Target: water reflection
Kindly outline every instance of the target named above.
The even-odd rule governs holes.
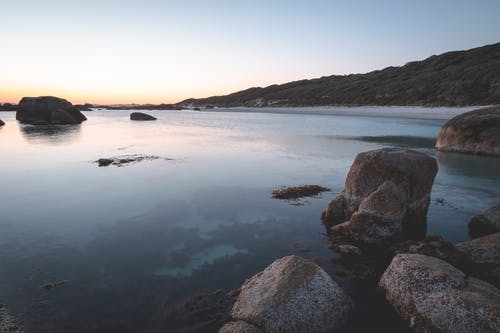
[[[450,175],[470,177],[486,179],[497,180],[500,176],[500,159],[495,157],[456,153],[444,152],[436,151],[435,155],[440,167]]]
[[[398,135],[385,135],[383,136],[363,136],[341,137],[336,137],[336,139],[351,140],[366,142],[375,143],[397,147],[404,148],[425,148],[430,149],[434,148],[436,139],[433,137],[406,136]]]
[[[81,130],[81,125],[34,125],[20,124],[20,129],[22,134],[25,139],[31,143],[36,143],[65,144],[69,142],[74,141],[79,137]]]

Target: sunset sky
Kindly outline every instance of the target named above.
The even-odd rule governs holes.
[[[204,97],[232,92],[250,87],[337,74],[359,73],[420,59],[447,51],[465,49],[500,42],[500,1],[496,0],[402,0],[388,1],[252,0],[247,1],[225,0],[88,0],[84,1],[64,0],[0,0],[0,102],[16,102],[23,96],[54,95],[68,99],[74,103],[172,103],[190,97]]]

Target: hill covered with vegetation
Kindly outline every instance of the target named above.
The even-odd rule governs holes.
[[[400,67],[391,67],[362,74],[336,75],[269,86],[264,88],[256,87],[227,95],[198,99],[189,99],[178,104],[192,107],[207,106],[231,107],[240,106],[254,107],[277,106],[314,106],[337,105],[353,106],[360,105],[411,105],[434,106],[456,106],[500,104],[500,43],[493,44],[464,51],[449,52],[439,55],[434,55],[424,60],[410,62]]]

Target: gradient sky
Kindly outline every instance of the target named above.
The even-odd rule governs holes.
[[[294,80],[336,74],[360,73],[421,59],[447,51],[465,49],[500,42],[500,0],[370,0],[330,1],[312,0],[210,0],[89,0],[83,1],[63,0],[0,0],[0,102],[16,102],[23,96],[54,95],[66,98],[75,103],[163,103],[177,102],[188,97],[204,97],[232,92],[254,86],[262,86]]]

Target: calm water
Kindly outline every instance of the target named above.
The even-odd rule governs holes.
[[[230,290],[239,287],[244,279],[261,270],[275,259],[293,253],[309,258],[333,258],[338,256],[327,248],[328,243],[319,215],[330,199],[341,191],[348,170],[357,153],[383,147],[405,147],[425,152],[437,158],[439,166],[428,217],[428,234],[441,234],[453,241],[468,240],[467,223],[470,216],[498,201],[500,196],[500,159],[433,152],[434,140],[444,120],[439,120],[237,112],[152,111],[160,119],[155,122],[130,122],[126,111],[95,111],[86,113],[89,120],[80,126],[38,127],[17,124],[14,113],[0,112],[0,118],[7,123],[0,131],[0,182],[0,301],[25,322],[27,330],[33,332],[158,332],[197,329],[197,319],[178,316],[179,305],[189,296],[218,289]],[[272,190],[282,185],[320,184],[333,190],[318,198],[307,199],[296,205],[269,198]],[[157,155],[162,158],[121,167],[99,167],[93,162],[99,158],[131,154]],[[45,283],[65,280],[64,284],[47,291],[39,287]],[[436,204],[436,198],[445,198],[444,204]]]

